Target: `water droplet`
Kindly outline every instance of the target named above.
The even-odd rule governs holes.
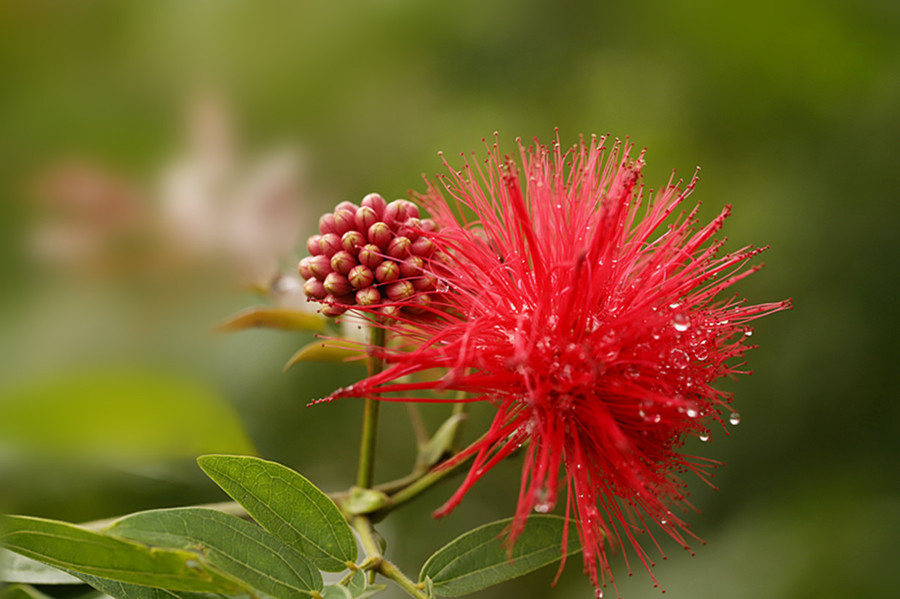
[[[602,589],[597,589],[595,593],[595,595],[596,599],[602,599],[604,595],[604,593]]]
[[[753,335],[753,331],[749,329],[743,334],[748,337],[749,337]]]
[[[674,302],[669,305],[670,309],[676,309],[682,305],[678,302]]]
[[[660,521],[660,523],[662,526],[666,526],[668,523],[668,521],[664,518],[663,517]]]
[[[552,503],[547,502],[543,502],[535,505],[534,510],[539,513],[546,513],[550,512],[553,507]]]
[[[741,415],[737,412],[732,412],[730,415],[729,420],[730,424],[735,426],[739,424],[741,420]]]
[[[679,348],[673,348],[669,354],[670,362],[673,367],[679,369],[686,369],[690,363],[690,359],[686,352]]]
[[[699,435],[699,440],[704,443],[709,441],[710,437],[709,433],[705,432]]]
[[[690,320],[684,313],[678,313],[673,316],[672,322],[674,327],[676,331],[683,332],[688,330],[691,325]]]
[[[699,413],[695,408],[689,407],[686,411],[686,415],[690,418],[696,418],[699,414]]]
[[[706,360],[709,356],[709,352],[706,347],[701,345],[695,348],[694,353],[697,360],[702,361]]]

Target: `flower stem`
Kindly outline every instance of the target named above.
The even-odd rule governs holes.
[[[352,518],[352,525],[359,535],[361,543],[367,555],[361,567],[378,573],[393,581],[411,596],[417,599],[428,599],[427,595],[422,588],[406,576],[392,563],[384,557],[379,546],[371,520],[367,516],[361,515]]]
[[[364,488],[372,488],[374,473],[374,463],[379,403],[376,399],[366,398],[364,405],[363,424],[360,449],[360,458],[357,482],[357,486]],[[385,331],[382,327],[372,326],[371,331],[370,343],[373,348],[383,348],[385,344]],[[383,368],[383,360],[379,355],[371,354],[368,361],[368,375],[372,376],[381,372]]]

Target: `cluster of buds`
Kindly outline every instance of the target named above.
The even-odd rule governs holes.
[[[414,313],[421,312],[431,303],[436,281],[430,263],[436,248],[426,233],[437,230],[432,219],[419,219],[419,208],[408,200],[396,200],[388,203],[376,192],[364,197],[359,205],[349,202],[340,202],[332,213],[324,214],[319,221],[319,233],[308,238],[307,247],[310,254],[299,262],[298,270],[305,280],[304,291],[307,297],[323,303],[322,313],[328,316],[337,316],[354,306],[365,307],[367,312],[377,312],[386,317],[396,317],[402,309]]]

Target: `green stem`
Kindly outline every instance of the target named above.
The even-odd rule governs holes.
[[[417,479],[394,494],[390,496],[391,501],[388,506],[378,512],[382,513],[386,510],[392,510],[416,497],[429,488],[458,469],[469,461],[471,457],[462,460],[451,466],[429,471],[425,474]]]
[[[427,595],[422,588],[407,577],[393,564],[390,561],[382,560],[378,568],[379,573],[393,581],[411,596],[417,599],[429,599]]]
[[[357,486],[364,488],[372,488],[374,476],[374,465],[379,403],[377,399],[365,398],[363,422],[360,450],[360,458],[357,482]],[[382,327],[372,326],[371,331],[370,344],[375,348],[383,348],[385,344],[385,331]],[[383,360],[374,354],[369,356],[368,365],[368,375],[372,376],[381,372],[383,368]]]
[[[352,525],[357,532],[367,556],[361,567],[378,573],[393,581],[411,596],[417,599],[428,599],[427,595],[420,586],[407,577],[392,563],[384,557],[375,536],[375,531],[370,519],[366,515],[352,517]]]

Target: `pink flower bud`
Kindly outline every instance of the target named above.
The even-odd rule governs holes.
[[[320,280],[324,280],[327,275],[332,271],[330,260],[327,256],[320,254],[311,258],[308,264],[308,268],[311,275],[312,276]]]
[[[394,282],[387,286],[385,293],[388,298],[393,301],[400,301],[405,300],[411,297],[415,294],[415,289],[410,281],[403,280]]]
[[[425,257],[431,256],[435,248],[434,243],[428,237],[420,236],[412,242],[411,253],[418,256]]]
[[[335,272],[331,272],[326,277],[323,284],[325,289],[330,295],[337,296],[343,296],[348,294],[352,291],[352,287],[346,276]]]
[[[419,237],[421,229],[421,221],[417,218],[408,218],[398,229],[399,234],[410,239],[410,241],[414,241]]]
[[[339,202],[335,208],[335,213],[340,210],[348,210],[353,213],[357,211],[359,207],[355,203],[348,201]]]
[[[342,235],[348,231],[355,228],[356,223],[355,213],[345,209],[335,210],[334,217],[334,223],[335,231],[338,235]]]
[[[412,303],[404,306],[411,314],[421,314],[425,312],[427,308],[431,305],[432,301],[429,295],[422,293],[416,296],[412,301]]]
[[[435,222],[429,218],[421,219],[421,227],[423,231],[430,232],[432,233],[437,231],[437,226]]]
[[[406,200],[401,200],[405,205],[407,218],[413,218],[418,219],[420,215],[419,209],[417,205],[410,201]]]
[[[393,238],[388,244],[386,252],[389,256],[398,259],[402,259],[409,255],[412,245],[409,239],[403,236],[399,236]]]
[[[310,264],[312,260],[312,256],[306,256],[299,261],[298,267],[298,271],[302,278],[307,279],[311,278],[313,276],[310,270]]]
[[[365,236],[360,232],[356,230],[351,230],[344,233],[341,238],[341,245],[344,250],[352,254],[356,254],[362,246],[366,244]]]
[[[357,305],[364,306],[370,306],[381,302],[381,295],[377,288],[371,286],[358,290],[355,297]]]
[[[322,282],[315,278],[311,278],[304,283],[303,288],[305,295],[310,298],[317,299],[322,299],[326,297],[327,293]]]
[[[347,276],[349,281],[354,288],[359,289],[370,286],[374,282],[375,276],[372,270],[366,266],[361,264],[353,267],[349,272]]]
[[[383,215],[387,203],[381,195],[377,193],[370,193],[361,200],[361,207],[369,207],[376,213],[376,217],[380,219]]]
[[[401,307],[396,305],[385,305],[378,309],[381,316],[379,320],[392,320],[398,317],[401,311]]]
[[[377,266],[375,273],[375,277],[380,283],[384,283],[396,280],[399,276],[399,266],[394,262],[387,260]]]
[[[321,216],[319,220],[319,229],[321,234],[334,233],[335,231],[334,215],[331,213],[326,213]]]
[[[437,279],[434,274],[427,272],[423,272],[422,274],[412,279],[411,280],[415,288],[420,291],[432,291],[436,289]]]
[[[424,263],[421,257],[415,256],[409,256],[408,258],[399,264],[400,276],[406,278],[414,277],[420,274]]]
[[[350,305],[341,301],[343,298],[336,297],[328,294],[323,300],[323,305],[321,309],[322,314],[329,317],[334,317],[342,315]]]
[[[374,223],[379,221],[379,218],[374,210],[370,207],[366,206],[362,206],[356,213],[355,218],[357,228],[359,231],[366,232]]]
[[[395,200],[386,205],[382,220],[393,229],[396,229],[399,224],[405,222],[408,217],[406,202],[402,200]]]
[[[377,267],[384,259],[381,250],[377,245],[371,244],[366,244],[359,252],[358,257],[359,263],[373,269]]]
[[[316,234],[309,237],[307,241],[307,249],[310,255],[314,256],[323,253],[318,245],[322,235]]]
[[[336,272],[340,274],[345,275],[355,266],[357,265],[357,260],[352,254],[344,250],[341,250],[333,255],[330,261],[331,268]]]
[[[342,249],[340,237],[334,233],[328,233],[320,236],[319,243],[320,253],[323,254],[329,258]]]
[[[369,242],[376,245],[381,249],[385,249],[391,240],[392,234],[390,227],[384,222],[379,221],[373,224],[367,231],[367,235]]]

